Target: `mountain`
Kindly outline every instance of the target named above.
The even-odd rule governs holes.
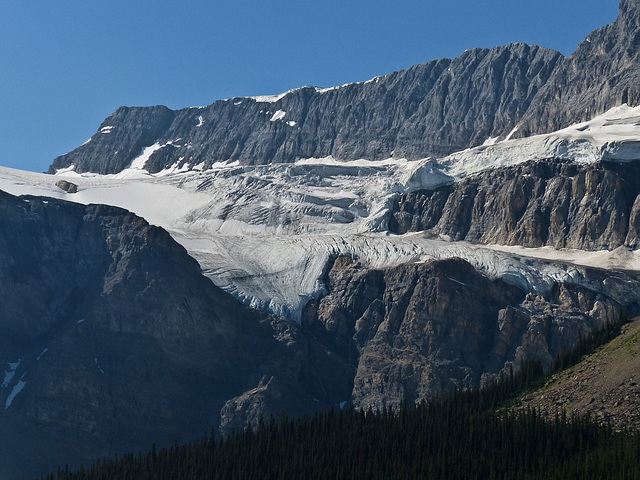
[[[639,355],[638,335],[640,322],[637,318],[622,327],[620,335],[591,355],[587,355],[576,365],[557,373],[548,379],[544,387],[521,396],[519,400],[521,407],[534,406],[542,413],[549,416],[554,415],[559,407],[583,415],[589,414],[600,422],[609,422],[616,428],[640,428],[640,420],[637,407],[640,396],[640,389],[637,382]]]
[[[602,163],[586,165],[560,161],[535,161],[526,164],[488,170],[451,185],[447,185],[433,190],[423,190],[401,195],[397,198],[389,226],[390,231],[397,233],[412,231],[427,231],[432,235],[445,235],[455,240],[532,247],[548,246],[586,250],[611,250],[621,247],[635,248],[639,247],[638,224],[640,203],[639,164]]]
[[[527,135],[552,131],[589,119],[620,104],[636,105],[640,104],[640,94],[638,64],[640,60],[640,2],[636,0],[622,0],[620,4],[620,14],[615,22],[591,33],[578,47],[572,55],[558,66],[532,102],[521,123],[518,135]]]
[[[515,44],[491,49],[474,49],[453,60],[437,60],[365,82],[326,89],[306,87],[273,97],[237,98],[217,102],[207,107],[171,111],[165,107],[132,108],[122,107],[105,120],[90,141],[72,152],[55,159],[48,173],[73,166],[76,172],[116,173],[129,166],[145,146],[150,148],[148,157],[142,166],[154,173],[174,165],[203,165],[204,169],[220,161],[238,161],[244,165],[294,162],[298,158],[333,156],[345,160],[364,158],[377,160],[392,156],[414,158],[445,154],[482,143],[488,138],[498,136],[513,129],[538,91],[547,81],[562,57],[558,52],[534,46]]]
[[[472,49],[455,59],[436,60],[364,82],[329,88],[304,87],[281,95],[223,100],[209,106],[172,111],[165,107],[122,107],[104,121],[95,135],[81,147],[54,160],[48,173],[73,167],[76,172],[116,173],[126,168],[138,157],[141,166],[154,173],[173,166],[210,167],[216,163],[237,161],[244,165],[294,162],[298,159],[332,157],[340,160],[439,157],[471,147],[478,146],[491,139],[547,133],[590,119],[620,104],[638,105],[640,94],[637,86],[639,61],[638,20],[640,6],[636,0],[623,0],[620,5],[620,15],[614,23],[590,34],[569,58],[542,47],[514,44],[488,49]],[[140,159],[140,152],[146,148],[146,155]]]
[[[594,330],[640,312],[639,198],[640,108],[635,105],[637,3],[624,0],[616,22],[590,35],[569,58],[540,47],[519,44],[468,51],[455,60],[438,60],[361,83],[326,89],[304,87],[278,96],[230,99],[201,108],[123,107],[108,117],[88,143],[54,160],[48,175],[0,168],[0,359],[6,371],[0,390],[0,428],[7,433],[0,444],[0,479],[38,474],[65,462],[76,464],[101,456],[194,438],[212,426],[220,436],[284,411],[293,416],[348,404],[364,409],[401,406],[458,388],[478,387],[534,359],[545,368]],[[32,462],[34,452],[46,452],[41,462]]]
[[[288,399],[285,407],[294,415],[329,407],[350,395],[349,366],[329,354],[313,340],[301,337],[295,325],[246,308],[203,276],[197,263],[163,230],[122,209],[98,205],[86,206],[44,198],[17,198],[0,192],[0,258],[2,262],[0,302],[0,350],[5,371],[0,393],[3,440],[0,446],[0,478],[15,478],[39,474],[66,462],[73,464],[137,449],[155,442],[166,445],[176,439],[188,440],[221,423],[221,411],[229,400],[257,386],[265,377],[273,384],[270,390]],[[278,413],[284,404],[270,405],[266,399],[260,413]]]

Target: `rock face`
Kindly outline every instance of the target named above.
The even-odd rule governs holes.
[[[483,143],[488,139],[548,132],[591,118],[623,102],[635,107],[640,101],[640,25],[640,3],[636,0],[623,0],[620,5],[620,15],[614,23],[591,33],[568,59],[557,52],[539,47],[515,44],[490,49],[471,49],[455,59],[435,60],[365,82],[327,89],[304,87],[276,97],[237,98],[216,102],[210,106],[173,111],[161,106],[132,108],[122,107],[108,117],[88,143],[54,160],[48,172],[73,166],[77,172],[115,173],[129,166],[134,159],[145,153],[141,165],[153,173],[172,166],[208,166],[220,161],[237,161],[246,165],[292,162],[299,158],[334,156],[342,160],[365,158],[375,160],[392,156],[412,159],[444,155]]]
[[[614,23],[594,31],[583,41],[569,58],[560,63],[531,104],[522,121],[517,135],[526,136],[533,134],[554,131],[572,124],[587,120],[616,106],[625,103],[634,106],[640,104],[640,2],[636,0],[622,0],[620,4],[620,15]]]
[[[0,445],[0,478],[20,478],[43,474],[63,463],[73,465],[103,456],[149,448],[152,443],[163,444],[194,438],[209,428],[222,424],[245,425],[259,414],[279,413],[285,407],[293,416],[337,404],[351,391],[352,367],[303,335],[298,326],[245,308],[203,276],[197,263],[163,230],[122,209],[95,205],[86,206],[39,198],[17,198],[0,192],[0,361],[5,373],[0,389],[0,425],[3,433]],[[263,378],[268,378],[284,399],[239,418],[223,406],[230,400],[258,387]]]
[[[558,52],[534,46],[515,44],[491,49],[474,49],[453,60],[445,59],[430,62],[365,82],[324,90],[308,87],[292,91],[275,101],[246,98],[219,101],[207,107],[171,111],[164,107],[134,108],[123,107],[107,118],[89,142],[70,153],[55,159],[49,172],[74,165],[77,172],[115,173],[125,168],[149,146],[158,144],[145,166],[152,173],[173,165],[209,165],[219,161],[239,161],[243,164],[265,164],[275,162],[292,162],[299,158],[334,156],[341,159],[404,157],[419,158],[429,155],[441,155],[482,143],[512,129],[563,57]]]
[[[204,278],[196,261],[163,230],[122,209],[32,197],[15,198],[0,191],[0,358],[6,372],[0,388],[0,479],[40,475],[66,461],[71,465],[107,455],[193,438],[214,425],[222,435],[283,411],[296,416],[348,402],[359,408],[380,408],[429,398],[455,388],[479,385],[534,359],[548,369],[559,354],[594,329],[638,311],[639,279],[631,274],[574,269],[584,278],[575,284],[556,283],[544,292],[528,291],[485,276],[462,259],[434,260],[375,270],[351,257],[333,258],[325,282],[328,295],[308,302],[299,325],[246,308]],[[519,44],[468,51],[455,60],[437,60],[367,82],[329,89],[305,87],[275,98],[239,98],[176,111],[160,106],[117,109],[86,145],[55,159],[49,171],[72,167],[78,172],[115,173],[131,165],[154,172],[174,166],[208,167],[218,161],[237,161],[248,166],[330,155],[340,159],[440,156],[514,133],[523,135],[552,130],[593,116],[618,103],[639,103],[638,60],[640,0],[623,0],[617,22],[593,33],[568,60],[551,50]],[[391,233],[423,231],[430,235],[473,242],[591,250],[640,247],[640,162],[585,165],[553,159],[488,170],[440,188],[396,195],[386,220]],[[290,210],[266,202],[259,215],[290,215]],[[67,182],[58,185],[69,194],[83,188]],[[333,199],[340,208],[351,205],[351,197]]]
[[[328,275],[329,294],[308,308],[303,323],[316,337],[350,359],[356,370],[352,395],[353,405],[362,408],[397,407],[406,401],[411,402],[441,394],[455,388],[475,386],[513,368],[516,372],[524,360],[539,360],[547,370],[563,350],[571,348],[590,331],[620,318],[625,308],[638,306],[622,306],[612,299],[580,287],[557,284],[543,297],[508,286],[500,281],[491,281],[476,271],[466,261],[455,259],[406,265],[386,270],[371,270],[348,258],[338,258]]]
[[[398,197],[389,221],[389,229],[396,233],[427,230],[435,235],[444,235],[456,240],[536,247],[547,246],[588,250],[613,249],[623,245],[638,249],[638,215],[640,188],[639,178],[640,166],[637,162],[622,165],[604,162],[588,166],[559,161],[540,161],[499,169],[489,170],[451,185],[432,191],[420,191]]]

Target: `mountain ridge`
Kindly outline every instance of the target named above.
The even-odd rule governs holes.
[[[422,158],[429,155],[442,155],[482,143],[488,138],[503,135],[512,130],[525,109],[561,57],[559,52],[520,43],[488,49],[470,49],[454,60],[440,59],[363,82],[330,89],[303,87],[289,92],[273,101],[260,101],[253,98],[238,98],[218,101],[209,106],[172,111],[162,107],[122,107],[104,121],[97,134],[79,148],[54,160],[49,173],[73,166],[76,172],[116,173],[130,165],[145,147],[156,146],[145,166],[152,174],[170,166],[201,165],[206,168],[217,162],[238,161],[242,164],[289,163],[301,158],[333,156],[342,159],[370,158],[376,160],[391,157]]]
[[[441,157],[488,141],[550,132],[591,118],[623,102],[633,107],[640,102],[637,68],[639,64],[636,15],[640,9],[635,1],[624,0],[620,3],[619,16],[613,23],[591,33],[568,58],[547,48],[516,43],[487,49],[477,48],[468,50],[455,59],[439,59],[362,82],[330,88],[301,87],[277,96],[245,97],[218,101],[206,107],[170,110],[165,107],[122,107],[106,119],[96,134],[85,144],[53,161],[48,173],[71,168],[77,172],[116,173],[126,168],[149,147],[142,166],[153,174],[169,167],[206,168],[220,162],[237,162],[246,165],[293,162],[301,158],[333,156],[339,160]]]

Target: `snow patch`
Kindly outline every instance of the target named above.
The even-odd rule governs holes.
[[[144,170],[144,166],[150,158],[152,154],[165,146],[159,143],[156,143],[152,145],[144,148],[141,154],[132,161],[128,168],[135,170]]]
[[[43,355],[47,353],[48,349],[49,348],[45,348],[38,356],[37,358],[36,356],[36,361],[39,361],[42,357]]]
[[[270,120],[272,122],[280,120],[284,118],[286,114],[286,112],[282,110],[277,110],[273,115]]]
[[[22,358],[21,358],[15,362],[7,362],[8,367],[9,365],[9,370],[5,371],[5,375],[4,380],[1,386],[0,387],[5,388],[9,385],[16,372],[17,369],[22,361]]]
[[[5,410],[9,408],[13,402],[15,398],[23,389],[26,385],[26,382],[21,379],[16,384],[10,393],[6,400],[5,405]]]
[[[55,173],[55,175],[63,174],[73,172],[75,172],[75,165],[71,165],[71,166],[65,168],[57,169]]]
[[[296,89],[279,94],[280,95],[266,95],[247,97],[254,100],[257,102],[262,103],[274,103],[278,101],[290,93],[296,90]]]
[[[103,374],[105,373],[103,369],[100,366],[98,362],[98,358],[96,358],[98,357],[94,358],[94,361],[99,371]]]
[[[294,121],[290,121],[286,122],[290,127],[294,127],[297,123]]]
[[[197,122],[196,127],[200,127],[204,124],[204,120],[202,115],[201,115],[197,117],[198,123]]]
[[[105,126],[100,129],[99,133],[104,134],[109,134],[113,130],[114,126]]]
[[[469,286],[466,283],[462,282],[451,277],[446,277],[453,282],[458,284],[462,286]]]
[[[511,139],[514,134],[518,131],[519,127],[520,126],[516,125],[505,138],[505,141],[507,141]]]

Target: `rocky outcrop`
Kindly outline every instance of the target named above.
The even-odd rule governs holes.
[[[242,426],[258,420],[258,415],[278,414],[283,408],[293,415],[326,408],[343,400],[351,391],[352,367],[306,335],[294,324],[247,309],[201,274],[199,266],[167,232],[120,208],[96,205],[82,205],[34,197],[17,198],[0,191],[0,362],[5,373],[0,385],[0,426],[4,435],[0,447],[0,478],[23,478],[42,474],[67,462],[71,465],[106,456],[194,438],[209,428],[227,425]],[[222,409],[228,401],[261,386],[262,378],[271,378],[269,385],[278,386],[282,395],[266,407],[238,416]]]
[[[429,398],[454,388],[477,385],[526,360],[539,359],[546,368],[563,349],[572,347],[586,333],[636,308],[638,281],[630,276],[584,271],[577,285],[555,285],[546,292],[532,293],[482,275],[467,262],[457,259],[414,263],[382,270],[371,269],[348,257],[337,257],[326,277],[327,295],[306,305],[301,325],[245,308],[203,276],[197,263],[163,230],[120,208],[97,205],[83,205],[35,197],[18,198],[0,192],[0,357],[5,373],[0,389],[0,424],[5,442],[0,443],[0,477],[14,478],[40,475],[62,463],[78,464],[95,458],[194,438],[213,425],[221,435],[285,411],[289,415],[301,415],[349,402],[360,408],[376,408]]]
[[[144,148],[154,144],[159,137],[168,129],[177,113],[163,106],[151,107],[120,107],[101,124],[96,134],[86,143],[69,153],[55,159],[49,170],[53,174],[55,169],[64,168],[74,165],[77,172],[116,173],[129,166],[134,158],[138,157],[142,152]]]
[[[640,188],[640,163],[617,164],[604,162],[591,165],[583,165],[560,161],[537,161],[516,166],[485,171],[453,185],[445,186],[433,191],[421,191],[399,196],[389,220],[389,229],[396,233],[425,230],[434,235],[442,235],[454,240],[535,247],[548,246],[589,250],[614,249],[621,246],[638,248],[638,215]]]
[[[60,180],[56,182],[56,186],[62,190],[68,193],[77,193],[79,187],[75,184],[66,180],[64,180],[60,179],[62,180]]]
[[[525,360],[538,360],[547,370],[560,353],[571,348],[591,331],[620,318],[626,308],[637,308],[637,305],[622,305],[606,296],[575,285],[556,284],[545,296],[522,291],[499,280],[493,282],[479,273],[465,261],[457,259],[410,264],[384,270],[368,270],[360,262],[342,257],[337,259],[328,276],[329,294],[316,303],[310,304],[304,319],[305,326],[316,336],[348,356],[356,369],[351,400],[356,407],[374,409],[427,399],[453,389],[475,386],[494,378],[502,372],[517,371]],[[586,272],[587,276],[597,277],[602,273]]]
[[[491,49],[472,49],[453,60],[445,59],[429,62],[365,82],[325,90],[307,87],[292,91],[273,102],[250,98],[237,98],[217,102],[207,107],[172,111],[163,107],[121,108],[105,120],[91,140],[74,151],[55,159],[49,171],[74,166],[77,172],[115,173],[127,167],[146,147],[157,144],[145,167],[153,173],[173,165],[207,166],[220,161],[238,161],[247,165],[294,161],[298,158],[333,156],[340,159],[380,159],[392,156],[415,158],[447,154],[485,141],[513,128],[562,58],[558,52],[534,46],[515,44]]]

